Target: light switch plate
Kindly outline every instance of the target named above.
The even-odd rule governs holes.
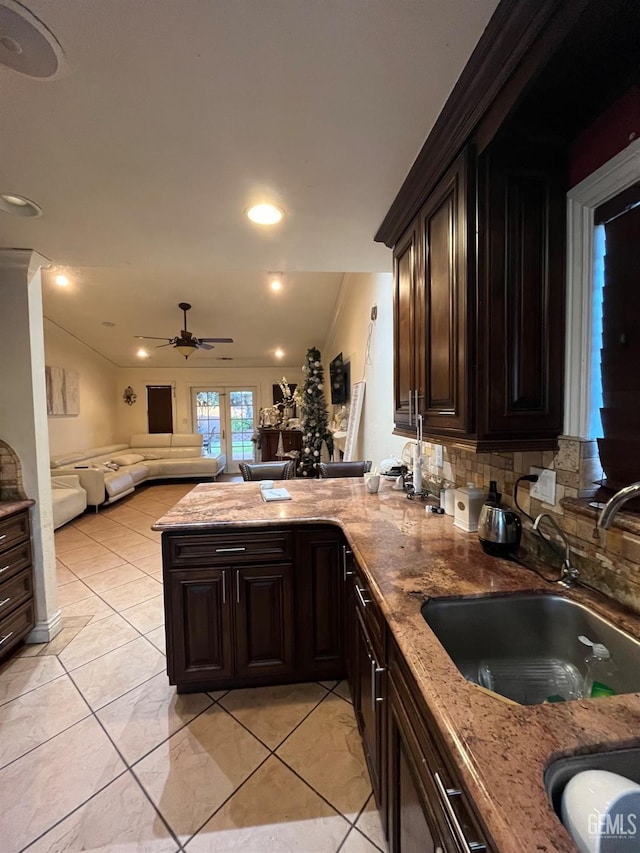
[[[551,506],[555,505],[556,495],[556,470],[531,467],[529,474],[536,474],[540,477],[537,482],[531,484],[530,493],[530,497],[541,501]]]

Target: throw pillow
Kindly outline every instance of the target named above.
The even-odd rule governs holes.
[[[113,457],[111,461],[115,463],[120,466],[132,465],[137,463],[143,461],[144,457],[142,454],[124,454],[119,456]]]

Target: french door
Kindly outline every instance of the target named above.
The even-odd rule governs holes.
[[[203,451],[205,455],[214,456],[224,453],[227,458],[226,472],[235,473],[239,472],[238,463],[242,461],[253,461],[255,457],[255,445],[252,440],[255,429],[255,388],[209,387],[192,388],[192,421],[197,432],[203,434]]]

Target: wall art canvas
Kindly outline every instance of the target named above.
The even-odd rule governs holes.
[[[79,412],[79,376],[77,371],[51,366],[46,366],[45,371],[47,414],[53,416],[77,416]]]

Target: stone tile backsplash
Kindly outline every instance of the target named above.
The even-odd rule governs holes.
[[[518,502],[523,511],[535,518],[541,511],[553,514],[571,541],[574,564],[580,569],[582,581],[640,614],[640,516],[623,513],[617,517],[611,530],[596,530],[597,511],[589,506],[589,499],[594,497],[603,474],[598,457],[597,442],[570,437],[560,437],[557,451],[541,451],[498,453],[477,453],[452,445],[444,445],[444,463],[441,469],[432,468],[434,453],[433,445],[425,441],[424,469],[436,471],[439,476],[458,486],[471,482],[488,491],[490,480],[495,480],[502,495],[502,504],[514,508],[514,485],[518,477],[528,473],[531,467],[550,468],[556,471],[556,502],[552,507],[530,497],[529,483],[519,483]],[[522,548],[559,570],[562,558],[543,545],[531,530],[531,523],[521,515],[524,529]]]

